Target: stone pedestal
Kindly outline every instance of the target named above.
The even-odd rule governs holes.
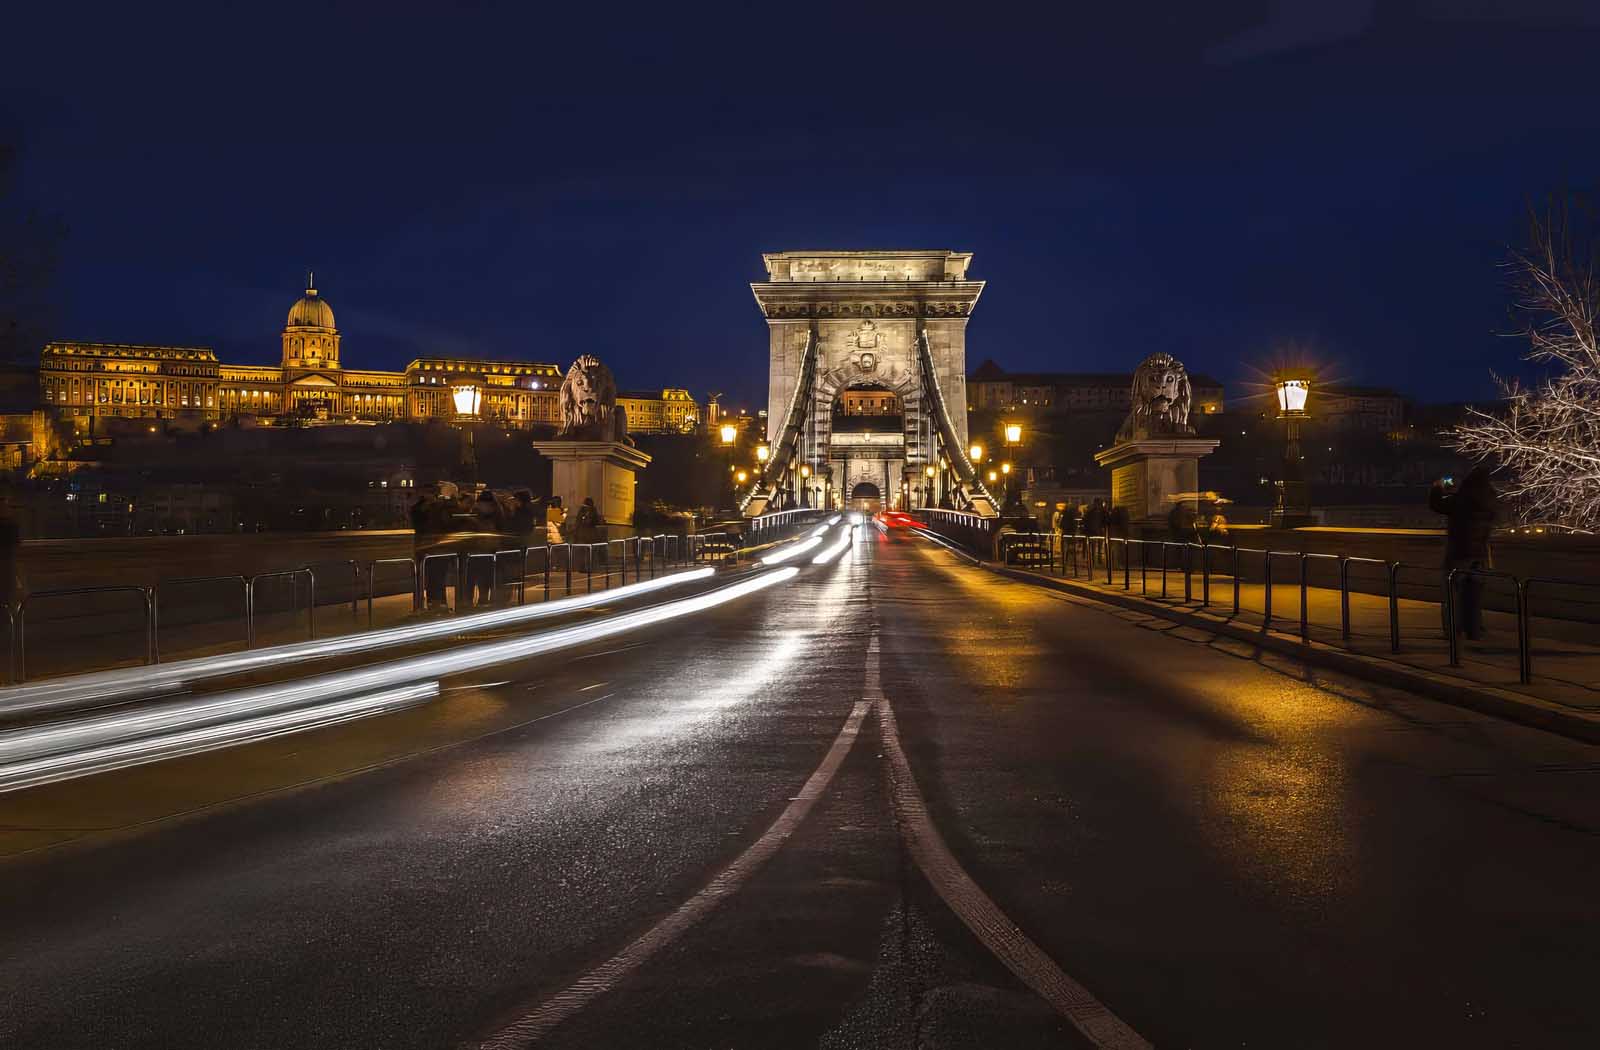
[[[1123,441],[1095,454],[1098,464],[1112,471],[1112,507],[1126,507],[1130,522],[1164,522],[1175,502],[1181,499],[1195,506],[1198,489],[1198,460],[1218,447],[1219,440],[1189,436],[1153,437]]]
[[[552,494],[561,498],[568,517],[568,529],[575,529],[578,509],[586,497],[594,500],[606,539],[632,534],[635,503],[635,474],[651,462],[652,457],[625,443],[605,441],[550,440],[533,442],[534,449],[553,463]]]

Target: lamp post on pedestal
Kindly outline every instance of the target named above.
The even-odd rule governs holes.
[[[809,481],[812,474],[811,466],[804,464],[798,469],[801,480],[801,506],[808,508],[812,506],[811,487]]]
[[[1273,520],[1274,525],[1281,528],[1295,528],[1311,523],[1309,488],[1304,480],[1303,459],[1300,449],[1300,424],[1306,417],[1311,385],[1311,377],[1303,372],[1281,372],[1273,377],[1278,406],[1278,416],[1285,424],[1285,448],[1282,480],[1278,481]]]

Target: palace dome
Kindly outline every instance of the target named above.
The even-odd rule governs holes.
[[[286,323],[287,327],[315,327],[332,329],[336,327],[333,311],[326,301],[321,299],[308,274],[308,286],[303,297],[298,300],[290,309]]]

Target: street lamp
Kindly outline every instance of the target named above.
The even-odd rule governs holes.
[[[984,456],[984,448],[981,444],[975,443],[970,446],[969,453],[972,462],[975,465],[981,462]]]
[[[763,442],[757,446],[756,451],[757,458],[760,464],[765,465],[769,460],[771,452],[769,445]]]
[[[809,479],[812,474],[812,470],[808,464],[802,464],[799,469],[799,474],[802,481],[802,487],[801,506],[806,507],[811,507],[811,488],[809,484]]]
[[[1309,489],[1304,479],[1300,443],[1300,422],[1306,418],[1312,380],[1309,374],[1303,371],[1278,372],[1273,378],[1278,407],[1278,418],[1284,421],[1286,438],[1282,479],[1277,486],[1277,498],[1274,510],[1274,524],[1281,528],[1293,528],[1311,523]]]
[[[1012,423],[1005,425],[1005,437],[1008,447],[1015,444],[1020,443],[1022,436],[1022,430],[1021,425]]]
[[[730,490],[733,490],[734,473],[735,469],[733,461],[734,444],[738,435],[738,428],[729,422],[720,427],[720,435],[725,452],[725,457],[729,467],[730,477]],[[730,506],[737,508],[737,491],[730,491]]]
[[[923,507],[932,507],[934,503],[934,479],[936,471],[934,466],[930,464],[925,467],[924,473],[926,481],[923,497]]]

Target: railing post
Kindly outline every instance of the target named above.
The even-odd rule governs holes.
[[[308,640],[314,640],[315,635],[316,585],[315,573],[308,565],[303,571],[307,574],[308,580]]]
[[[1168,541],[1160,541],[1162,554],[1161,563],[1161,598],[1164,600],[1168,598]]]
[[[374,625],[374,608],[375,574],[376,561],[371,561],[368,566],[367,606],[369,630]]]
[[[1184,603],[1189,604],[1192,600],[1192,544],[1186,541],[1180,548],[1182,555],[1182,565],[1184,581]]]
[[[1106,586],[1111,586],[1113,582],[1111,558],[1110,530],[1110,526],[1106,525],[1105,533]]]
[[[351,605],[352,617],[355,618],[359,613],[360,575],[359,564],[353,559],[348,559],[352,572],[352,590]]]
[[[1455,594],[1456,588],[1455,577],[1461,570],[1451,569],[1446,571],[1445,584],[1445,592],[1442,597],[1445,623],[1448,639],[1448,662],[1450,667],[1459,667],[1459,645],[1455,619]]]
[[[1308,596],[1308,571],[1309,559],[1307,553],[1301,552],[1299,556],[1300,566],[1300,634],[1303,642],[1309,641]]]
[[[28,598],[26,594],[18,604],[16,616],[16,679],[19,684],[26,681],[25,616]]]
[[[1272,553],[1269,549],[1264,552],[1264,629],[1269,629],[1272,619],[1273,589]]]
[[[1349,557],[1340,556],[1339,568],[1340,584],[1340,595],[1341,635],[1343,640],[1348,643],[1351,637],[1350,616],[1350,603],[1348,579],[1349,571]]]
[[[1239,616],[1240,610],[1239,547],[1235,542],[1231,547],[1232,591],[1232,615]]]
[[[144,595],[146,610],[147,655],[146,665],[152,665],[159,662],[159,657],[157,636],[158,624],[155,603],[155,587],[144,588]]]
[[[246,624],[247,648],[254,648],[256,639],[254,609],[254,577],[246,579]]]
[[[1515,582],[1517,601],[1518,650],[1519,662],[1519,679],[1521,684],[1531,684],[1531,618],[1529,593],[1533,580]]]
[[[1388,564],[1388,600],[1389,608],[1391,653],[1399,653],[1401,649],[1397,579],[1401,566],[1401,562],[1393,562]]]

